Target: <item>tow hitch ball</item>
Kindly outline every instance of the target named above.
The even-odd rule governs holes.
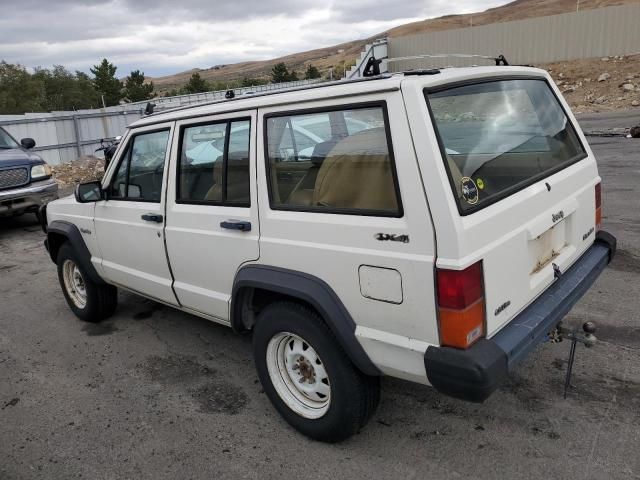
[[[578,329],[572,329],[565,327],[561,322],[549,335],[551,343],[559,343],[565,339],[571,341],[571,345],[567,369],[564,386],[564,398],[566,399],[568,389],[570,385],[572,370],[575,358],[576,344],[579,342],[584,344],[588,349],[596,344],[597,339],[594,334],[596,330],[596,324],[591,321],[587,321],[582,326],[582,332],[579,332]]]

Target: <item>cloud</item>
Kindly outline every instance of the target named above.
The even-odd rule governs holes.
[[[486,8],[501,3],[496,1],[463,0],[456,3],[442,0],[407,0],[401,3],[394,2],[382,3],[371,0],[351,0],[347,2],[320,0],[245,0],[224,1],[196,0],[28,0],[1,5],[0,26],[3,39],[0,45],[0,59],[30,67],[61,64],[72,70],[86,71],[104,56],[120,67],[118,73],[124,75],[131,69],[140,69],[149,75],[169,74],[196,67],[205,68],[217,64],[266,59],[370,36],[402,23],[439,15]]]

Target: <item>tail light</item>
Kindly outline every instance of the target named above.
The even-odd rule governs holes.
[[[478,262],[462,271],[437,269],[437,294],[440,335],[440,341],[443,346],[449,346],[463,349],[468,347],[485,334],[484,309],[484,291],[482,279],[482,262]]]
[[[595,225],[596,231],[600,230],[601,226],[602,217],[601,204],[601,183],[595,184]]]

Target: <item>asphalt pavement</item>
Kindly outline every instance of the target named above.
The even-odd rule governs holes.
[[[572,387],[566,400],[561,397],[570,343],[541,345],[494,395],[480,406],[448,398],[425,386],[384,378],[381,406],[365,430],[342,444],[328,445],[308,440],[289,427],[272,408],[259,383],[253,365],[250,336],[237,336],[226,328],[123,292],[115,317],[98,325],[77,321],[65,303],[54,267],[42,245],[44,235],[32,216],[0,222],[0,479],[282,479],[467,478],[640,479],[640,198],[640,139],[589,137],[603,176],[604,227],[618,237],[618,257],[566,319],[573,326],[590,319],[598,324],[598,344],[590,350],[578,346]],[[639,113],[581,116],[585,128],[625,127],[640,120]]]

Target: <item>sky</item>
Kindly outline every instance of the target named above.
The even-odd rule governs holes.
[[[508,0],[393,0],[384,2],[369,0],[348,0],[340,2],[329,0],[10,0],[0,0],[0,60],[24,65],[28,68],[63,65],[70,70],[89,72],[89,68],[105,57],[118,66],[118,76],[126,76],[132,69],[139,69],[149,76],[166,75],[192,69],[252,60],[264,60],[371,36],[401,24],[448,14],[476,12],[503,4]]]

